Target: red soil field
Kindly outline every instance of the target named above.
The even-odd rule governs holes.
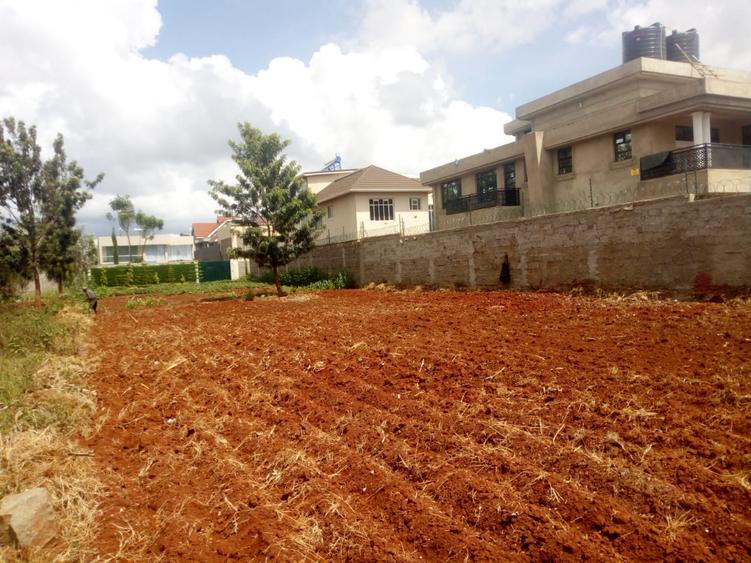
[[[751,552],[751,305],[615,300],[532,293],[333,291],[250,301],[200,302],[201,295],[170,297],[157,307],[127,310],[124,297],[104,300],[93,333],[100,364],[93,379],[101,415],[98,432],[89,440],[105,487],[95,546],[101,556],[137,560],[225,561],[229,559],[336,560],[659,560],[750,560]]]

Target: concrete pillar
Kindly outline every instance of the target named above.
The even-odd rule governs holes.
[[[693,139],[694,144],[701,144],[705,142],[704,139],[705,138],[704,131],[704,112],[692,112],[693,130]]]
[[[703,138],[702,143],[711,143],[711,123],[710,118],[711,112],[703,112]]]
[[[538,215],[546,211],[549,203],[548,191],[552,185],[552,164],[550,156],[543,146],[544,133],[540,131],[534,131],[524,136],[524,158],[526,169],[526,194],[522,194],[525,216]]]

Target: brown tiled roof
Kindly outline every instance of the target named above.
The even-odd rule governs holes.
[[[371,165],[336,180],[327,186],[316,195],[319,204],[353,192],[431,192],[432,188],[422,185],[419,181],[376,166]]]
[[[192,223],[192,233],[195,238],[205,238],[218,227],[220,223],[213,222],[209,223]]]

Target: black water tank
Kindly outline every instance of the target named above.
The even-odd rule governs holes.
[[[699,60],[699,36],[696,29],[690,29],[684,32],[679,32],[675,30],[666,39],[666,45],[667,59],[673,61],[687,62],[687,55],[690,60]]]
[[[647,27],[643,27],[636,26],[634,30],[622,33],[623,51],[623,63],[641,57],[646,57],[660,59],[666,59],[665,46],[665,28],[659,23],[655,23]]]

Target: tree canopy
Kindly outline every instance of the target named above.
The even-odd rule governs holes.
[[[41,290],[40,273],[45,270],[61,283],[68,279],[71,266],[70,249],[76,245],[78,236],[75,226],[75,214],[91,196],[89,191],[104,178],[101,173],[94,181],[84,180],[84,170],[74,161],[68,162],[64,149],[63,136],[58,134],[53,144],[53,156],[45,163],[42,159],[35,126],[27,127],[24,122],[6,118],[0,124],[0,215],[2,219],[3,263],[15,265],[17,275],[35,281],[35,304],[41,305]]]
[[[233,252],[234,256],[252,259],[261,267],[271,268],[278,294],[282,295],[278,272],[278,268],[290,262],[312,248],[316,234],[320,231],[322,223],[322,211],[315,209],[315,197],[304,185],[299,175],[300,167],[295,161],[288,160],[283,153],[290,143],[274,133],[268,135],[246,122],[238,125],[241,142],[229,141],[233,159],[241,171],[236,177],[237,184],[230,184],[220,181],[209,181],[211,195],[221,207],[221,213],[236,218],[237,224],[241,226],[244,247]]]

